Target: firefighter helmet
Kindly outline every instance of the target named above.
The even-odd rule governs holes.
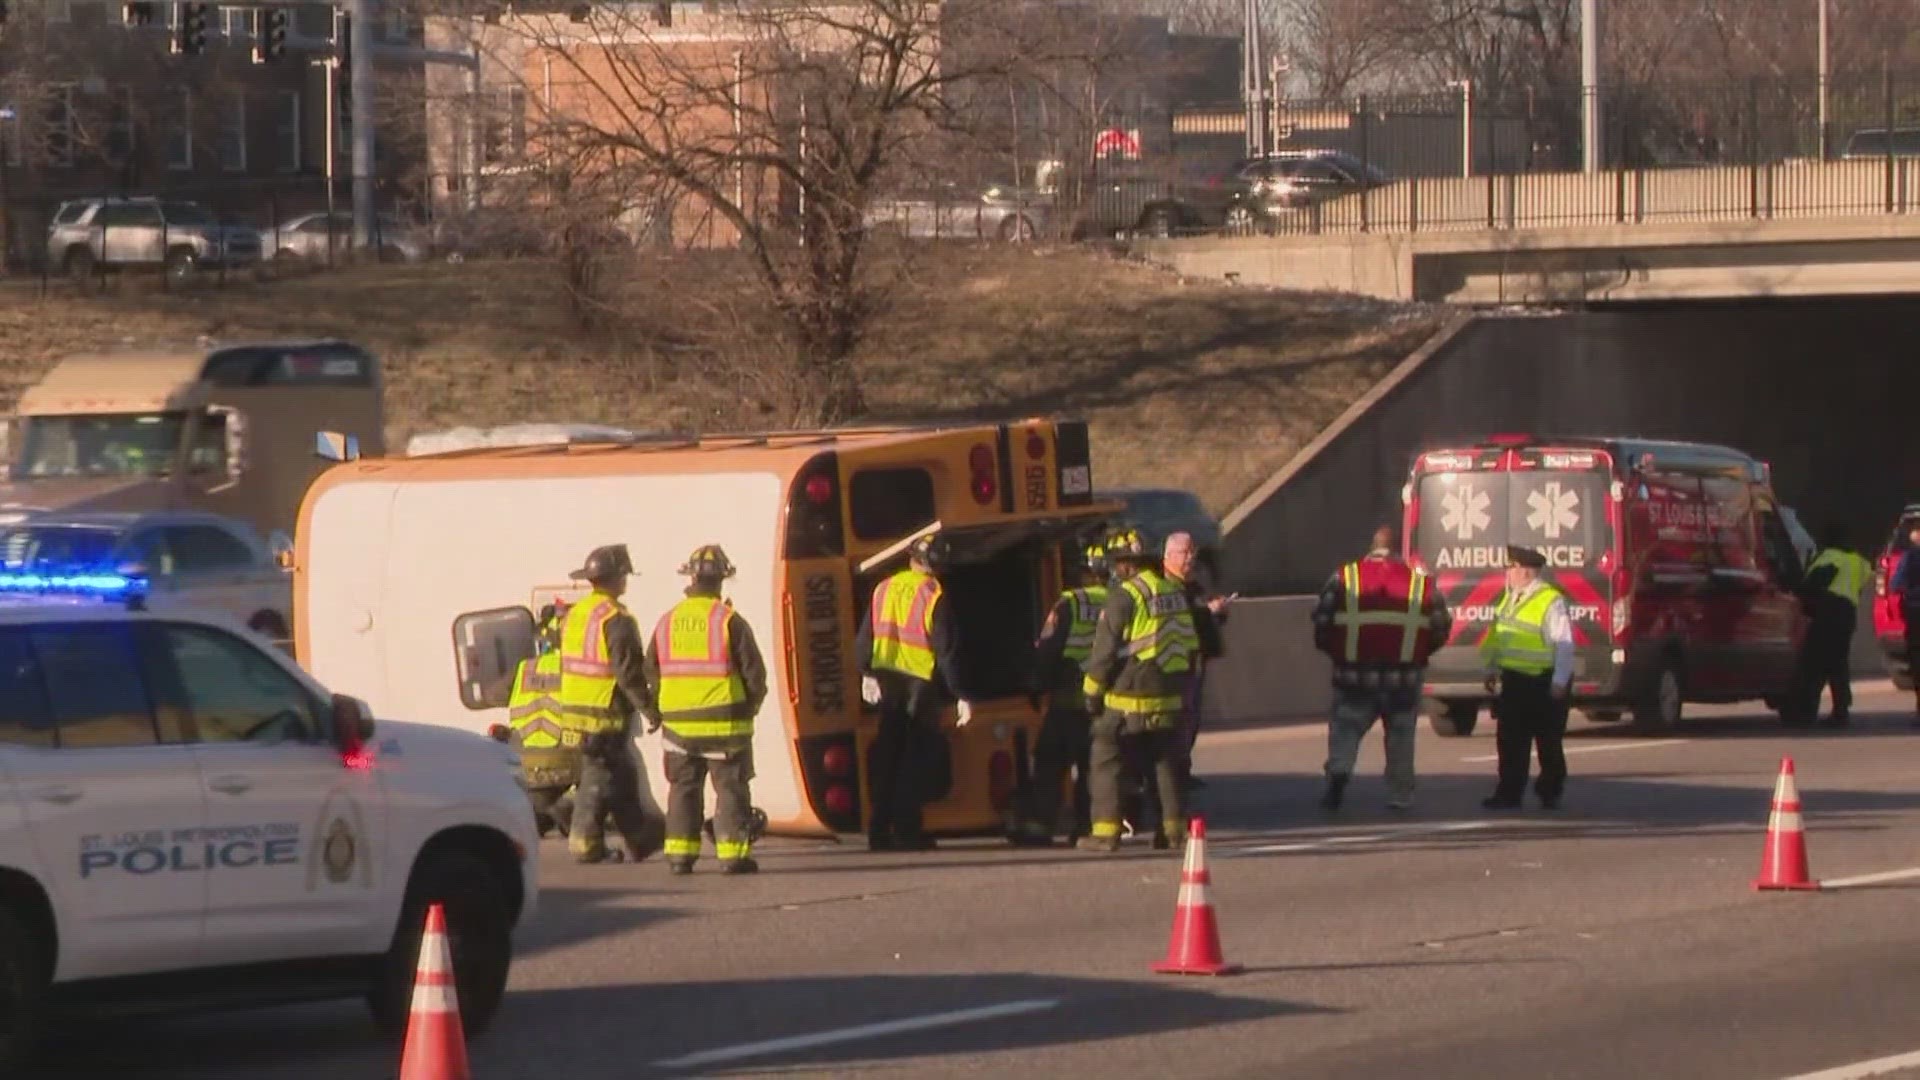
[[[570,573],[570,579],[597,583],[636,574],[626,544],[616,544],[596,548],[588,554],[581,568]]]
[[[1112,561],[1140,561],[1150,557],[1147,545],[1138,531],[1132,528],[1119,528],[1109,534],[1102,545],[1107,558]]]
[[[718,544],[708,544],[696,549],[678,570],[679,574],[696,578],[729,578],[735,575],[736,567],[731,563],[723,549]]]
[[[908,550],[910,558],[923,563],[931,570],[938,571],[947,567],[951,557],[951,545],[946,537],[937,533],[916,538],[909,546]]]

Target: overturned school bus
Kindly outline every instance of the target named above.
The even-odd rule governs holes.
[[[592,547],[628,544],[638,572],[625,599],[644,631],[683,594],[675,569],[701,544],[721,543],[739,568],[728,595],[761,642],[773,684],[756,722],[754,798],[775,833],[823,836],[863,831],[866,821],[864,763],[879,717],[861,701],[854,638],[874,585],[897,567],[904,539],[933,527],[951,539],[955,566],[942,577],[964,641],[975,720],[963,730],[944,720],[950,781],[926,811],[929,832],[951,834],[1002,829],[1012,812],[1019,771],[1040,719],[1025,700],[1034,640],[1061,583],[1062,554],[1118,507],[1095,504],[1085,423],[1035,419],[999,424],[851,429],[692,437],[591,434],[534,445],[485,447],[403,458],[346,460],[317,479],[301,508],[296,551],[296,650],[314,676],[367,699],[378,712],[480,731],[505,719],[505,686],[516,662],[533,652],[534,614],[544,603],[580,595],[567,575]],[[660,736],[640,735],[645,778],[661,776]]]

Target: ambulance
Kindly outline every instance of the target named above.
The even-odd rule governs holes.
[[[595,546],[625,543],[638,570],[624,599],[646,635],[684,593],[676,569],[699,545],[720,544],[739,569],[726,594],[751,626],[767,660],[772,686],[755,724],[753,797],[773,833],[827,837],[864,832],[867,749],[877,729],[878,713],[861,701],[854,637],[875,585],[900,566],[911,538],[937,532],[950,538],[955,564],[942,577],[963,641],[974,720],[960,731],[947,710],[943,754],[927,762],[937,800],[926,808],[927,830],[948,836],[1005,829],[1039,717],[1025,700],[1035,640],[1062,583],[1062,556],[1120,507],[1094,501],[1087,428],[1081,421],[1033,419],[999,424],[904,426],[705,436],[583,430],[517,441],[487,435],[468,446],[388,459],[355,458],[349,439],[334,440],[326,452],[341,461],[319,477],[301,507],[295,550],[295,654],[309,671],[366,699],[377,709],[481,733],[506,722],[506,695],[516,663],[533,652],[535,611],[583,595],[568,575]],[[638,734],[646,798],[657,805],[663,772],[660,736]]]
[[[1806,619],[1792,590],[1805,570],[1764,462],[1735,449],[1713,445],[1623,438],[1550,438],[1515,433],[1418,453],[1403,491],[1405,555],[1433,575],[1455,617],[1451,640],[1431,659],[1426,686],[1430,723],[1443,736],[1470,735],[1489,697],[1477,646],[1491,626],[1504,585],[1505,551],[1511,543],[1535,548],[1547,556],[1546,578],[1567,597],[1576,643],[1572,702],[1594,720],[1609,721],[1628,715],[1645,728],[1666,729],[1678,722],[1684,703],[1762,700],[1777,709],[1789,690]]]

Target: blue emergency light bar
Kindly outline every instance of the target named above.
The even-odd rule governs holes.
[[[142,576],[76,568],[68,571],[51,570],[31,571],[0,571],[0,594],[89,597],[105,600],[135,601],[147,593],[148,581]]]

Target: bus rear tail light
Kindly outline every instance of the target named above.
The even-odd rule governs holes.
[[[1026,452],[1029,458],[1038,461],[1045,457],[1047,446],[1046,438],[1038,431],[1029,431],[1025,441]]]
[[[1630,574],[1624,569],[1614,570],[1610,580],[1610,588],[1613,597],[1610,612],[1609,634],[1614,644],[1625,644],[1630,636],[1632,613],[1631,590],[1632,582]]]
[[[989,792],[991,804],[995,810],[1003,812],[1012,808],[1016,787],[1013,757],[1006,749],[994,752],[989,761]]]
[[[804,738],[798,743],[802,775],[807,800],[823,824],[838,833],[858,832],[862,829],[859,769],[856,738],[852,731]]]
[[[837,557],[843,553],[842,493],[836,452],[828,451],[817,455],[807,462],[795,477],[789,491],[786,519],[785,555],[788,559]]]
[[[983,506],[992,502],[997,492],[995,458],[991,448],[984,444],[976,444],[971,450],[969,456],[970,488],[974,501]]]

